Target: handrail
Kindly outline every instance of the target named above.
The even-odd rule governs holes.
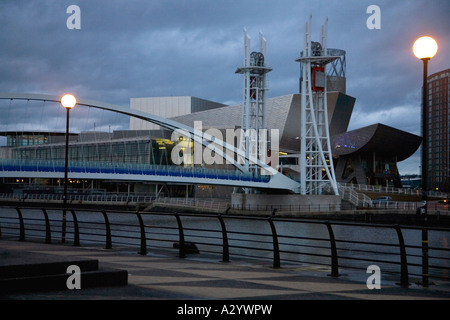
[[[231,254],[254,259],[269,259],[264,253],[272,253],[273,268],[280,268],[282,263],[298,263],[302,261],[290,256],[328,258],[330,263],[324,264],[330,267],[332,277],[339,277],[339,268],[361,268],[348,263],[363,261],[396,265],[400,266],[400,278],[399,285],[405,288],[409,286],[410,275],[420,276],[420,274],[410,273],[409,267],[418,267],[422,265],[415,261],[420,255],[408,251],[420,250],[420,246],[406,245],[402,230],[406,230],[450,232],[450,228],[443,228],[419,226],[405,226],[386,224],[371,224],[355,222],[285,218],[273,216],[269,217],[245,216],[232,215],[227,212],[223,214],[201,214],[174,212],[135,212],[139,225],[113,222],[116,216],[126,214],[132,217],[134,212],[106,210],[99,210],[104,219],[102,223],[86,220],[94,211],[85,209],[69,209],[73,217],[74,245],[79,245],[80,234],[84,234],[84,242],[89,243],[97,242],[94,236],[103,236],[97,232],[93,233],[84,231],[103,229],[105,237],[101,242],[105,244],[106,249],[112,249],[112,239],[114,233],[114,242],[118,245],[134,246],[140,243],[139,254],[146,255],[148,251],[147,240],[152,239],[151,247],[155,249],[162,248],[166,250],[175,246],[166,247],[165,243],[178,240],[178,254],[181,259],[191,253],[186,248],[188,237],[201,247],[201,251],[222,254],[222,262],[229,262]],[[51,219],[52,214],[61,212],[64,208],[41,208],[44,218],[37,215],[23,216],[25,211],[38,209],[24,206],[9,208],[9,216],[4,214],[4,210],[0,210],[0,238],[7,236],[19,236],[19,241],[25,241],[25,224],[28,230],[37,232],[38,235],[27,234],[27,239],[42,237],[49,241],[50,228],[61,224],[60,215],[55,219]],[[339,227],[362,228],[377,228],[395,230],[399,243],[371,242],[367,240],[352,240],[344,238],[335,239],[335,229]],[[429,274],[425,276],[449,280],[450,249],[445,247],[429,246],[428,250],[436,253],[427,257],[427,267],[434,270],[442,270],[443,275]],[[329,237],[321,238],[292,234],[279,234],[278,229],[282,223],[297,224],[324,225],[327,229]],[[271,232],[262,234],[259,227],[255,231],[247,230],[235,231],[226,227],[225,220],[232,222],[269,223]],[[202,218],[220,223],[220,230],[206,229],[197,223],[191,227],[188,220],[192,218]],[[177,226],[166,225],[170,220],[164,218],[162,224],[146,223],[144,218],[175,217]],[[77,213],[90,212],[84,215],[83,229],[79,229]],[[122,226],[127,230],[126,236],[120,232],[112,233],[112,229],[119,231]],[[382,254],[383,258],[363,257],[370,253],[377,255]],[[130,226],[139,227],[138,236],[131,230]],[[308,263],[320,265],[324,262],[308,260]],[[358,253],[356,256],[346,256],[346,252]],[[364,249],[352,248],[357,245],[365,245]],[[9,220],[18,220],[19,228]],[[376,246],[377,252],[371,250],[370,246]],[[399,257],[399,261],[390,259],[388,257]],[[178,230],[177,234],[171,234],[171,230]],[[41,232],[42,228],[37,226],[45,227],[45,233]],[[329,241],[329,247],[322,245]],[[399,248],[398,252],[389,248]],[[383,248],[389,251],[377,251]],[[218,253],[214,248],[221,248]],[[257,252],[255,256],[248,253]],[[283,248],[288,244],[290,249]],[[308,241],[304,245],[301,241]],[[347,265],[341,261],[348,261]],[[428,259],[433,262],[431,266]],[[272,241],[262,240],[266,238]],[[16,216],[12,215],[16,211]],[[173,239],[172,235],[178,239]]]
[[[419,189],[403,188],[392,187],[377,185],[354,184],[348,183],[339,183],[341,186],[350,188],[358,191],[362,191],[378,193],[398,194],[413,195],[421,196],[423,192]],[[442,192],[435,191],[433,190],[428,190],[427,193],[429,197],[447,198],[449,194]]]
[[[285,211],[306,211],[325,212],[345,210],[345,204],[329,204],[325,203],[313,205],[248,205],[244,207],[236,205],[231,206],[230,201],[225,199],[209,199],[187,198],[160,197],[138,194],[118,193],[120,194],[104,194],[100,195],[86,194],[68,194],[68,203],[85,203],[89,202],[96,203],[107,202],[131,205],[136,204],[168,204],[184,208],[188,207],[192,207],[208,209],[215,209],[222,211],[231,208],[241,210],[266,211],[272,211],[275,209]],[[358,209],[392,209],[415,210],[422,206],[422,202],[418,201],[414,202],[404,201],[392,201],[370,205],[371,198],[363,198],[361,192],[359,201],[356,192],[344,187],[340,192],[341,197],[345,200],[353,200]],[[31,202],[63,201],[63,194],[26,194],[0,193],[0,200],[20,202],[22,203]],[[429,211],[438,211],[439,214],[450,212],[450,205],[440,205],[429,202],[428,207]],[[353,192],[353,195],[348,195],[348,192]]]

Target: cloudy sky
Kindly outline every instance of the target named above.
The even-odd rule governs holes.
[[[252,41],[253,49],[257,49],[258,34],[261,30],[268,42],[266,59],[273,70],[268,76],[269,86],[268,98],[298,92],[299,64],[295,61],[303,47],[303,27],[310,13],[313,18],[313,40],[318,40],[319,30],[326,16],[329,20],[328,47],[346,50],[347,54],[347,94],[357,98],[349,129],[355,129],[378,122],[420,135],[420,93],[422,81],[422,63],[413,56],[411,49],[415,39],[426,34],[432,36],[439,42],[439,52],[429,65],[429,74],[449,68],[450,36],[450,1],[445,0],[184,0],[0,0],[0,92],[18,92],[60,95],[69,91],[81,99],[90,99],[128,106],[131,97],[191,95],[227,104],[240,104],[242,97],[242,76],[233,72],[242,64],[243,48],[243,28],[247,29]],[[61,129],[64,125],[64,112],[48,105],[36,106],[36,116],[19,111],[30,106],[23,103],[3,101],[0,105],[0,130],[29,128],[31,122],[39,121],[38,128]],[[74,116],[74,125],[80,130],[123,128],[129,122],[119,117],[85,110]],[[81,8],[81,29],[68,30],[66,23],[71,14],[65,12],[71,4]],[[366,22],[371,15],[366,12],[370,4],[380,7],[381,29],[368,29]],[[419,153],[400,164],[401,173],[418,173],[420,157]]]

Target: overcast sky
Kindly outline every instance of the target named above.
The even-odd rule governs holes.
[[[128,106],[131,97],[190,95],[232,105],[242,103],[242,75],[235,74],[236,67],[242,65],[243,47],[243,29],[247,28],[252,41],[252,49],[257,50],[258,34],[261,30],[267,40],[266,62],[274,69],[268,74],[269,86],[268,98],[298,92],[299,64],[295,61],[303,47],[303,27],[310,13],[313,18],[313,40],[318,41],[320,27],[327,16],[329,20],[328,47],[346,50],[347,54],[347,94],[357,98],[349,129],[356,129],[379,122],[420,136],[420,109],[422,77],[422,63],[413,56],[411,49],[415,39],[426,34],[432,36],[439,42],[439,52],[429,65],[429,74],[449,68],[450,36],[450,0],[243,0],[20,0],[0,0],[0,92],[22,92],[60,95],[69,91],[81,99],[90,99]],[[0,105],[1,130],[13,130],[13,124],[21,123],[19,129],[28,127],[28,122],[39,120],[39,128],[64,128],[64,110],[43,112],[53,107],[44,104],[35,117],[18,112],[25,105],[3,101]],[[74,121],[79,130],[117,129],[129,123],[122,118],[84,109]],[[81,29],[68,30],[66,23],[71,15],[65,11],[72,4],[81,8]],[[370,15],[366,11],[370,5],[378,5],[381,11],[381,29],[368,29],[366,23]],[[401,173],[419,173],[420,154],[416,153],[412,158],[400,163]]]

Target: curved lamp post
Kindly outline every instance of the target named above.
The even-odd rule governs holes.
[[[66,118],[66,123],[65,146],[65,164],[64,183],[63,206],[63,210],[62,233],[62,240],[61,238],[62,243],[65,243],[66,225],[66,216],[67,196],[68,174],[68,162],[69,134],[69,117],[70,109],[74,108],[76,104],[77,100],[73,95],[69,94],[65,94],[61,99],[61,104],[66,110],[67,117]]]
[[[428,36],[423,36],[416,40],[413,46],[413,54],[419,59],[423,61],[423,80],[422,103],[422,157],[421,161],[422,189],[422,200],[423,204],[422,209],[422,214],[424,218],[424,227],[422,230],[422,284],[424,287],[428,287],[428,232],[426,228],[427,220],[427,202],[428,180],[428,156],[427,154],[428,146],[428,84],[427,79],[428,75],[428,61],[436,55],[438,48],[437,42],[432,38]]]

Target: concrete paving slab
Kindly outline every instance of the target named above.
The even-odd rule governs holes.
[[[226,263],[220,262],[217,256],[211,257],[195,255],[179,258],[176,251],[163,251],[149,248],[149,254],[145,256],[138,255],[135,248],[117,247],[108,250],[92,247],[82,249],[68,245],[28,242],[0,239],[0,250],[10,250],[23,254],[46,254],[73,258],[88,257],[98,259],[100,264],[106,267],[127,270],[129,274],[129,284],[123,287],[103,288],[89,288],[78,290],[9,295],[0,297],[2,299],[47,300],[71,299],[116,300],[212,300],[220,299],[229,300],[243,299],[272,300],[297,300],[301,299],[316,300],[404,300],[441,299],[450,300],[450,283],[438,282],[427,289],[416,285],[406,289],[391,283],[382,284],[381,290],[368,290],[364,279],[357,280],[353,277],[343,276],[336,278],[329,277],[323,267],[290,267],[273,269],[266,264],[262,265],[249,262],[234,261]],[[8,258],[2,257],[3,263],[8,263]]]

